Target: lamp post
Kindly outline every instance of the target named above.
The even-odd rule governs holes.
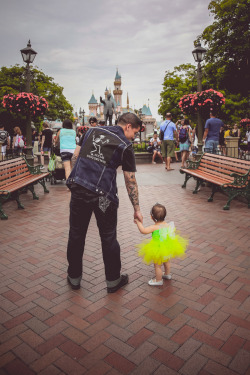
[[[207,51],[205,48],[201,47],[201,45],[199,42],[196,47],[192,52],[194,59],[198,64],[197,71],[197,91],[200,92],[202,91],[202,74],[201,63],[203,60]],[[197,115],[198,136],[198,151],[197,155],[200,156],[202,155],[202,151],[203,143],[202,139],[203,137],[203,129],[201,113],[199,109],[198,108]]]
[[[82,116],[82,123],[83,127],[85,124],[85,119],[84,121],[85,112],[83,108],[81,111],[81,106],[79,112],[80,116]]]
[[[141,107],[138,111],[138,114],[141,121],[142,119],[142,109]],[[140,144],[141,142],[141,126],[140,128]]]
[[[26,64],[26,70],[25,74],[26,78],[26,83],[25,90],[28,94],[30,91],[30,84],[32,75],[30,70],[30,66],[29,66],[34,60],[37,53],[31,48],[31,44],[29,40],[26,48],[20,50],[23,60]],[[26,157],[28,164],[33,165],[34,165],[34,159],[32,153],[32,136],[31,119],[31,115],[29,114],[27,115],[26,124]]]

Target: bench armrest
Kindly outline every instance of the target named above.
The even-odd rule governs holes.
[[[186,160],[187,168],[185,169],[197,169],[199,167],[200,161],[201,160],[196,161],[188,160]]]
[[[225,187],[229,185],[238,186],[238,187],[245,186],[248,181],[248,177],[250,172],[250,168],[246,174],[241,174],[235,173],[235,172],[230,174],[231,177],[234,177],[234,181],[230,183],[224,184],[223,187]]]
[[[0,190],[0,193],[1,199],[6,199],[7,200],[10,196],[10,192],[6,190]]]

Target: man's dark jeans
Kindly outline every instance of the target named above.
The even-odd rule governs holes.
[[[93,212],[94,212],[99,230],[99,233],[101,238],[103,258],[105,267],[106,281],[113,281],[119,279],[121,267],[120,252],[120,247],[116,238],[117,216],[117,206],[112,202],[105,200],[105,198],[97,195],[85,189],[77,188],[79,189],[72,189],[72,192],[70,206],[70,225],[69,238],[67,252],[67,257],[69,265],[68,270],[68,274],[70,278],[79,278],[82,274],[82,260],[88,226]]]

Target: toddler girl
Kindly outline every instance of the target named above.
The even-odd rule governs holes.
[[[166,214],[166,208],[157,202],[152,208],[150,213],[154,224],[145,228],[141,222],[136,219],[135,221],[141,233],[146,234],[152,233],[152,239],[144,241],[143,243],[137,246],[139,249],[139,254],[147,264],[154,263],[156,277],[148,282],[148,284],[153,286],[158,285],[163,285],[163,279],[171,279],[170,270],[170,259],[184,255],[188,242],[187,240],[175,233],[175,227],[173,221],[168,224],[164,221]],[[164,273],[161,268],[162,264],[164,265]]]

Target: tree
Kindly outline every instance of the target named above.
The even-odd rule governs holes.
[[[163,86],[163,90],[160,95],[161,97],[158,112],[160,114],[164,117],[167,112],[171,112],[174,118],[176,119],[182,115],[181,109],[180,109],[178,104],[182,96],[188,94],[195,92],[197,89],[197,83],[195,66],[188,64],[182,64],[182,65],[175,67],[173,71],[167,71],[164,80]]]
[[[46,75],[41,71],[36,68],[32,68],[31,71],[33,78],[31,84],[31,92],[36,95],[42,96],[49,102],[49,109],[46,114],[47,119],[52,121],[58,119],[63,120],[66,118],[74,119],[72,114],[73,108],[69,102],[66,99],[63,93],[63,87],[62,87],[55,83],[53,78]],[[11,93],[16,94],[22,91],[25,91],[25,68],[17,65],[9,68],[3,66],[0,71],[0,103],[2,103],[3,96]],[[20,126],[24,131],[25,118],[21,116],[10,115],[1,104],[0,109],[0,121],[10,130],[16,125]],[[38,117],[35,124],[38,126],[42,119]]]
[[[204,42],[207,49],[206,60],[206,71],[210,82],[217,86],[212,88],[226,90],[232,94],[240,94],[244,96],[249,95],[250,87],[250,31],[249,27],[250,21],[250,0],[215,0],[210,2],[208,8],[210,12],[214,16],[214,20],[213,24],[207,27],[198,38]]]

